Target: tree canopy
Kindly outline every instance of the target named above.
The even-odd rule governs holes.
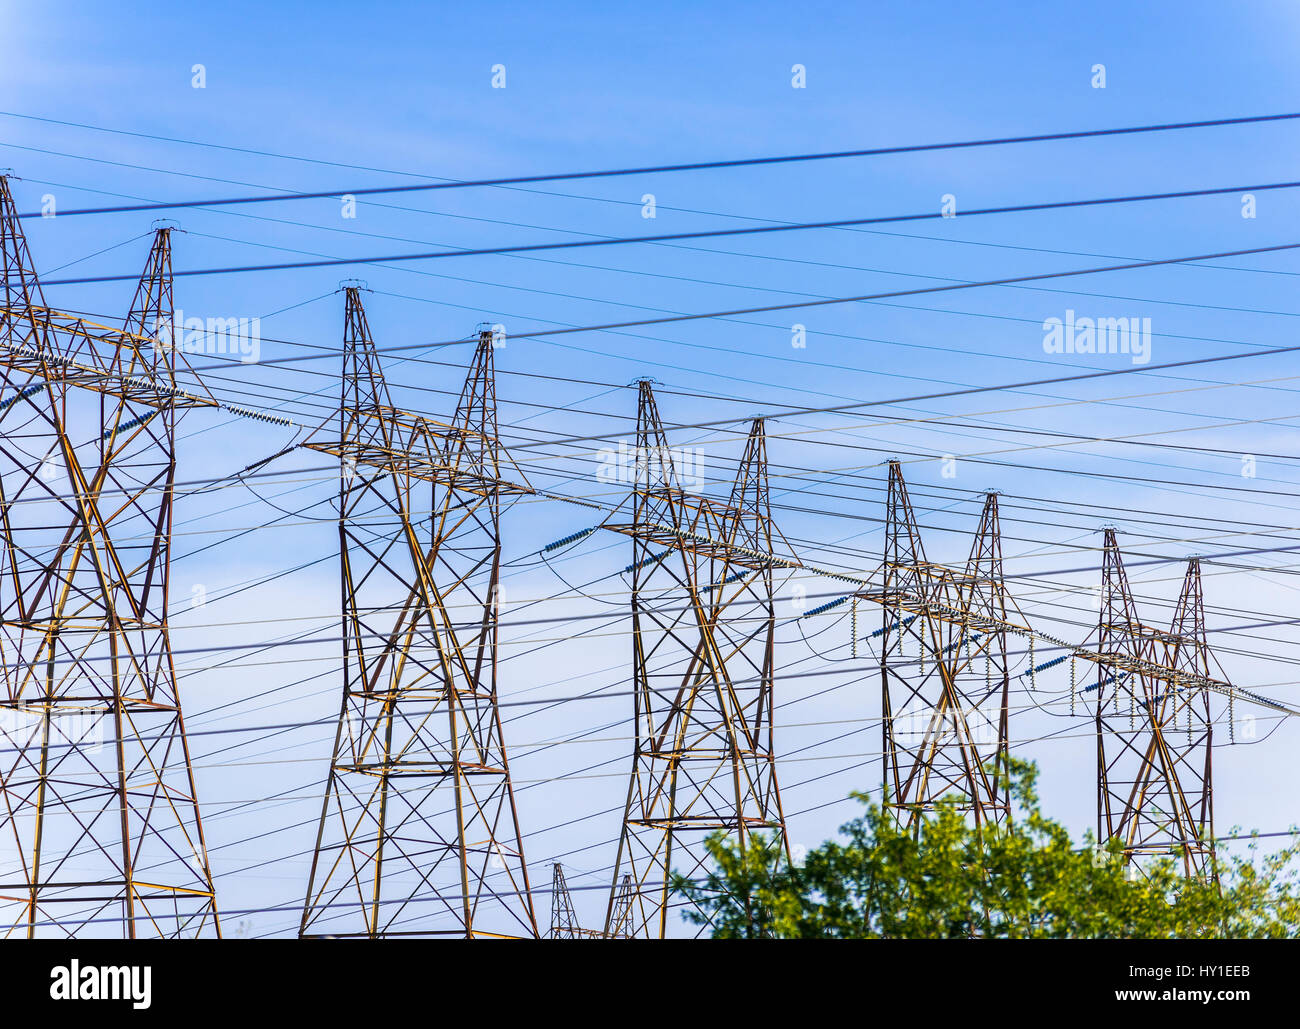
[[[1256,836],[1235,856],[1219,855],[1216,882],[1185,878],[1172,859],[1158,859],[1137,869],[1125,862],[1119,842],[1099,843],[1090,833],[1077,844],[1065,827],[1042,814],[1035,788],[1035,768],[1017,760],[1008,766],[1015,811],[1006,826],[977,828],[955,800],[927,813],[913,830],[900,827],[893,813],[863,794],[853,793],[866,810],[841,828],[842,837],[817,846],[796,868],[769,837],[751,833],[743,846],[721,832],[710,837],[711,870],[703,881],[674,877],[674,889],[687,900],[686,918],[720,938],[1271,938],[1300,936],[1300,895],[1296,870],[1300,835],[1278,850],[1265,852]]]

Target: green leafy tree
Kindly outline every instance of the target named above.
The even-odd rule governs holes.
[[[1042,814],[1035,789],[1035,768],[1017,760],[1008,766],[1016,814],[1004,828],[978,830],[956,804],[942,804],[923,819],[914,833],[899,827],[890,813],[860,793],[865,812],[841,828],[842,836],[811,851],[800,867],[790,867],[771,840],[753,834],[743,848],[721,832],[707,841],[714,867],[703,882],[674,877],[674,889],[688,900],[686,918],[698,925],[711,927],[714,938],[1271,938],[1300,936],[1300,890],[1296,872],[1300,834],[1287,847],[1265,854],[1253,839],[1245,854],[1219,860],[1217,883],[1185,879],[1171,859],[1152,862],[1136,876],[1125,866],[1118,843],[1099,846],[1091,834],[1076,845],[1065,828]]]

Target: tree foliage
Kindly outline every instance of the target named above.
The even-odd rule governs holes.
[[[1034,766],[1014,760],[1008,768],[1016,815],[1002,830],[978,829],[956,804],[942,804],[924,817],[914,832],[900,828],[891,814],[862,794],[853,794],[865,807],[864,813],[841,828],[842,837],[813,849],[799,867],[791,867],[771,839],[752,833],[743,847],[721,832],[709,838],[712,870],[703,882],[674,877],[674,889],[688,900],[686,919],[711,929],[714,938],[1220,938],[1289,937],[1300,935],[1300,893],[1296,870],[1300,836],[1293,835],[1288,847],[1265,853],[1254,838],[1243,854],[1219,858],[1217,883],[1185,879],[1172,859],[1154,861],[1137,872],[1125,863],[1117,841],[1101,846],[1090,834],[1078,845],[1064,827],[1043,815],[1038,804]]]

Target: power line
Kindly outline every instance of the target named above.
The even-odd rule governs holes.
[[[348,258],[324,258],[298,261],[198,269],[176,269],[174,277],[184,277],[304,269],[362,264],[375,264],[479,256],[506,255],[618,245],[673,242],[681,240],[753,235],[942,219],[950,216],[935,212],[705,230],[677,233],[586,239],[491,247],[447,249],[415,253]],[[1022,213],[1202,197],[1237,193],[1292,189],[1300,186],[1298,181],[1293,181],[1144,194],[980,208],[960,212],[962,218],[1014,213]],[[42,285],[70,285],[137,280],[137,273],[42,280]],[[1201,260],[1263,252],[1259,249],[1193,258]],[[1136,263],[1117,267],[1144,267],[1162,261]],[[785,306],[814,306],[818,303],[844,302],[832,300]],[[785,309],[777,307],[754,310]]]
[[[601,178],[799,163],[1077,139],[1139,134],[1300,119],[1300,112],[1241,117],[1004,137],[948,142],[859,149],[633,167],[375,187],[353,188],[263,196],[247,196],[75,209],[60,212],[60,217],[313,199],[415,192]],[[22,218],[41,218],[41,212],[29,212],[18,215]],[[32,118],[13,112],[0,112],[9,117]],[[150,137],[173,142],[192,142],[164,137]],[[68,125],[96,129],[100,127],[61,122]],[[257,151],[246,151],[267,156],[280,156]]]

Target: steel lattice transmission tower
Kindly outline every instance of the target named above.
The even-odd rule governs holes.
[[[609,928],[602,934],[605,938],[622,939],[631,938],[634,889],[631,874],[624,874],[615,894],[612,911],[609,917]]]
[[[759,831],[789,857],[775,768],[772,732],[774,656],[773,543],[789,548],[771,520],[763,421],[754,421],[728,503],[705,499],[684,488],[683,456],[670,450],[649,381],[640,382],[632,523],[605,525],[633,538],[632,605],[635,742],[632,772],[606,918],[606,935],[660,938],[666,934],[671,871],[696,878],[705,866],[704,837],[719,828],[744,841]]]
[[[551,905],[551,924],[549,936],[553,939],[576,939],[585,933],[578,926],[576,913],[561,864],[557,862],[553,864],[553,871]]]
[[[300,936],[538,936],[497,701],[497,647],[501,501],[533,491],[498,444],[491,333],[481,333],[454,418],[446,424],[393,408],[357,287],[346,292],[343,388],[339,438],[308,441],[307,446],[340,457],[339,521],[342,588],[344,681],[342,707],[300,929]]]
[[[969,811],[977,825],[1002,825],[1010,813],[1007,776],[1009,674],[1007,632],[1018,627],[1019,611],[1004,586],[997,493],[988,492],[964,573],[927,561],[899,462],[890,461],[884,553],[880,589],[859,595],[882,606],[883,626],[872,635],[880,639],[885,806],[894,813],[900,825],[912,827],[943,798]]]
[[[624,874],[615,902],[611,931],[587,929],[579,927],[571,894],[561,864],[553,863],[553,871],[550,938],[557,939],[626,938],[631,902],[631,877]]]
[[[1098,649],[1101,656],[1128,659],[1121,665],[1098,663],[1096,722],[1098,763],[1098,837],[1103,841],[1120,839],[1127,860],[1140,868],[1145,859],[1175,858],[1187,876],[1211,880],[1216,877],[1213,835],[1212,730],[1209,691],[1187,677],[1212,678],[1211,661],[1217,666],[1207,644],[1199,559],[1190,559],[1169,631],[1140,623],[1113,528],[1105,530]]]
[[[197,937],[221,934],[168,634],[168,607],[176,422],[185,407],[216,407],[216,401],[176,389],[170,230],[157,231],[123,331],[48,309],[31,261],[6,179],[0,178],[0,236],[5,286],[0,325],[0,669],[0,934],[15,936]]]

